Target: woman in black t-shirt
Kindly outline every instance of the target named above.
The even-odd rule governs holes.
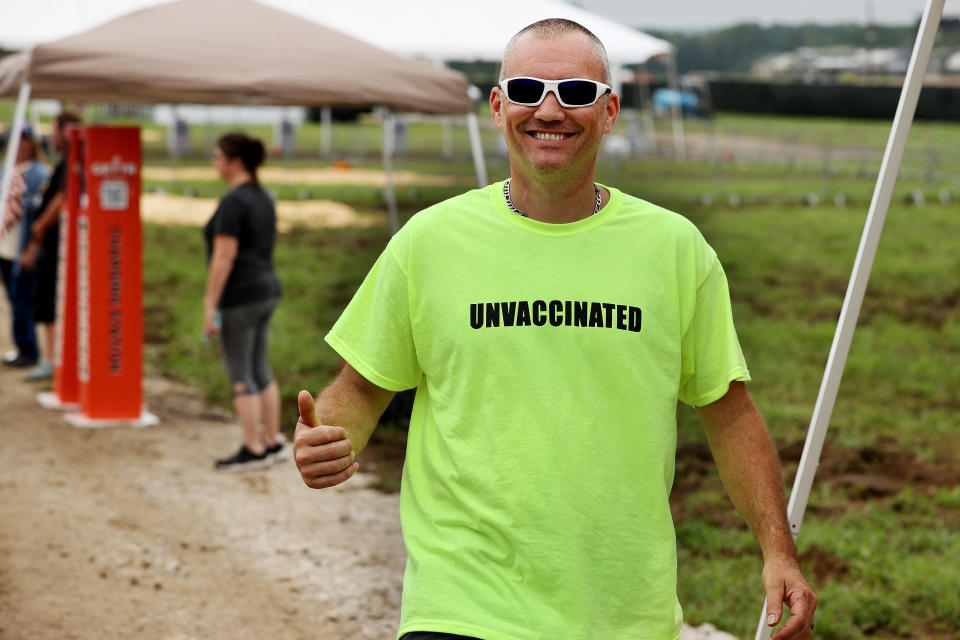
[[[266,467],[284,456],[283,445],[279,439],[280,401],[278,388],[270,370],[268,352],[268,331],[271,316],[281,295],[281,287],[273,266],[273,251],[276,234],[276,215],[273,202],[257,181],[257,168],[264,162],[265,150],[261,142],[242,133],[230,133],[217,140],[213,162],[221,177],[234,187],[223,198],[204,230],[209,267],[204,304],[204,335],[209,337],[219,334],[225,364],[232,387],[235,409],[243,430],[243,444],[237,452],[216,462],[217,470],[245,470]],[[262,420],[263,438],[259,435]]]

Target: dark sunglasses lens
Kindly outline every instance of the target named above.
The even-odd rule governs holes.
[[[544,84],[537,80],[526,78],[510,79],[507,84],[507,95],[509,100],[518,103],[535,103],[539,101],[544,91]]]
[[[568,104],[578,106],[582,106],[591,104],[595,101],[597,93],[597,86],[593,83],[587,81],[577,80],[573,80],[565,82],[560,82],[558,90],[562,101]]]

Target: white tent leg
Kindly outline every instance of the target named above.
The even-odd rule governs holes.
[[[473,159],[479,188],[487,186],[488,179],[477,117],[475,111],[467,114],[466,118],[469,134]]]
[[[902,160],[907,139],[942,14],[945,0],[929,0],[923,16],[881,168],[840,316],[803,451],[788,508],[788,519],[794,538],[799,533],[845,365],[884,223]],[[756,635],[756,640],[768,640],[771,630],[766,624],[766,601]]]
[[[38,103],[35,101],[30,104],[30,119],[31,125],[35,132],[39,133],[39,128],[40,120]]]
[[[446,116],[441,118],[441,151],[443,159],[449,159],[453,157],[453,140],[452,123],[450,118]]]
[[[322,157],[331,157],[332,153],[332,107],[326,106],[321,108],[321,143],[320,152]]]
[[[0,212],[4,211],[8,196],[19,146],[22,128],[25,120],[26,109],[31,91],[31,85],[27,82],[23,82],[20,87],[11,127],[4,160],[2,181],[0,181]],[[0,235],[4,235],[2,229],[0,229]]]
[[[393,161],[395,126],[395,116],[390,112],[385,110],[382,115],[382,129],[383,135],[382,152],[385,175],[385,195],[388,207],[388,211],[391,234],[395,234],[399,229],[398,209],[395,189],[393,169]]]
[[[177,131],[178,113],[177,104],[171,104],[171,123],[169,126],[167,134],[168,154],[172,164],[177,156],[179,151],[178,144]]]
[[[672,121],[673,127],[674,155],[677,160],[686,160],[686,149],[682,110],[679,103],[679,93],[680,89],[678,79],[678,75],[675,51],[667,55],[668,67],[668,82],[671,89],[678,98],[672,102],[671,111]]]
[[[638,105],[636,109],[643,142],[641,155],[655,155],[657,151],[656,129],[654,120],[648,69],[644,63],[642,77],[637,85],[637,91]]]

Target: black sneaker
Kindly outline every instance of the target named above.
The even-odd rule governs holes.
[[[266,453],[271,462],[280,462],[287,459],[286,450],[282,441],[279,440],[272,445],[264,445]]]
[[[255,454],[244,445],[232,456],[216,461],[215,469],[219,471],[243,471],[267,468],[271,465],[271,459],[266,451],[260,454]]]

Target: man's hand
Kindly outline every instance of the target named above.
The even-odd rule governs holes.
[[[25,246],[20,258],[20,265],[23,270],[32,270],[35,266],[39,254],[40,248],[39,242],[32,238],[31,238]]]
[[[314,401],[309,391],[303,390],[298,395],[299,418],[296,428],[294,443],[294,458],[306,485],[314,489],[318,489],[334,486],[343,482],[350,478],[359,466],[354,460],[353,446],[343,427],[321,425],[318,417]]]
[[[781,562],[765,563],[763,571],[763,580],[767,596],[767,604],[766,613],[768,626],[773,627],[780,623],[785,602],[790,609],[790,615],[785,625],[774,635],[772,640],[803,640],[811,636],[814,614],[817,604],[817,598],[797,567],[796,562]]]

